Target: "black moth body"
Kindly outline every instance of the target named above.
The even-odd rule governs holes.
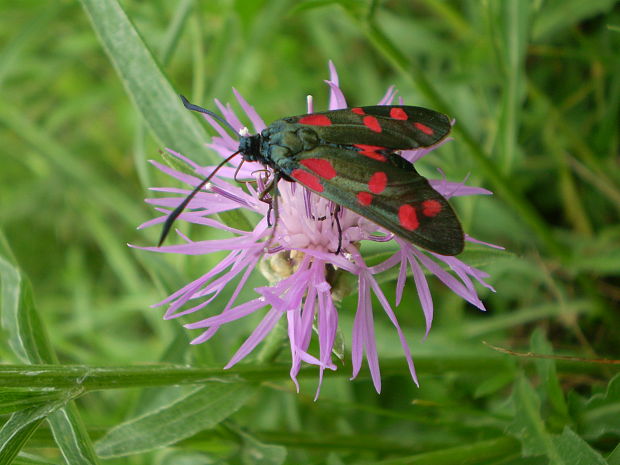
[[[418,246],[441,255],[457,255],[464,248],[464,235],[458,218],[446,199],[433,189],[427,180],[418,173],[412,164],[399,155],[398,151],[432,146],[444,139],[452,128],[446,115],[421,107],[399,106],[367,106],[289,117],[275,121],[259,134],[240,137],[238,153],[248,162],[258,162],[274,170],[274,190],[278,179],[296,182],[341,206],[351,210]],[[162,242],[173,222],[196,192],[212,177],[213,172],[167,219],[162,236]],[[227,122],[210,111],[191,104],[182,97],[184,104],[188,109],[209,114],[230,127]]]

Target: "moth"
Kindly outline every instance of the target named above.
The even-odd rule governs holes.
[[[422,107],[399,105],[381,105],[349,108],[282,118],[272,123],[258,135],[240,136],[238,150],[219,165],[166,219],[160,241],[161,246],[175,220],[197,192],[203,188],[219,168],[239,153],[246,162],[258,162],[273,170],[273,178],[261,195],[261,199],[269,192],[277,202],[277,184],[280,179],[297,183],[317,194],[372,221],[398,236],[420,247],[438,254],[451,256],[459,254],[464,249],[464,235],[460,222],[448,201],[433,188],[428,181],[416,171],[414,165],[400,156],[399,151],[434,146],[449,134],[451,127],[449,118],[444,114]],[[236,133],[230,124],[217,114],[189,102],[185,97],[180,96],[187,109],[210,115]],[[336,254],[340,252],[341,237]]]

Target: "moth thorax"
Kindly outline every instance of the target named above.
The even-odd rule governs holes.
[[[243,156],[246,161],[263,161],[260,153],[261,139],[260,134],[252,135],[253,136],[241,137],[239,143],[239,151]]]

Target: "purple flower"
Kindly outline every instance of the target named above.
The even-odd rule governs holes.
[[[303,362],[318,366],[320,375],[318,394],[325,369],[336,370],[332,357],[338,326],[338,312],[334,303],[342,292],[332,278],[339,273],[349,273],[356,276],[358,284],[358,301],[351,340],[352,378],[358,375],[365,354],[375,388],[380,393],[381,382],[370,294],[374,293],[398,334],[412,378],[418,383],[409,347],[392,308],[377,281],[376,275],[393,267],[399,267],[396,289],[396,306],[400,302],[410,269],[426,320],[426,335],[430,329],[433,317],[433,303],[423,269],[428,270],[455,293],[479,309],[485,309],[474,288],[474,280],[492,290],[484,280],[488,275],[453,257],[443,256],[422,250],[347,209],[337,212],[333,203],[294,183],[279,181],[279,216],[275,231],[267,224],[268,205],[259,199],[265,177],[262,166],[246,162],[240,167],[241,156],[217,173],[203,191],[197,194],[179,219],[233,233],[233,238],[194,242],[177,231],[184,243],[177,245],[143,248],[150,251],[196,255],[228,251],[228,255],[215,267],[157,304],[167,306],[165,320],[199,311],[215,300],[227,285],[235,286],[232,294],[222,312],[188,324],[186,328],[203,330],[191,343],[196,344],[207,341],[225,324],[266,309],[263,319],[224,368],[230,368],[248,355],[265,337],[282,318],[286,318],[292,359],[290,375],[299,390],[296,377]],[[251,231],[234,229],[212,218],[211,214],[244,208],[259,214],[262,218]],[[399,247],[386,261],[374,266],[368,266],[360,252],[359,243],[363,240],[381,242],[394,241]],[[152,163],[162,171],[193,187],[214,170],[212,166],[202,167],[172,150],[167,151],[191,167],[197,176],[185,174],[156,162]],[[205,119],[219,134],[208,146],[225,158],[236,151],[239,143],[212,118],[205,114]],[[487,190],[441,179],[430,181],[432,186],[446,198],[463,195],[490,194]],[[237,297],[258,265],[272,285],[256,288],[257,297],[247,302],[239,302]],[[339,86],[336,70],[330,61],[330,97],[329,110],[347,108],[346,100]],[[148,199],[162,213],[160,217],[145,223],[141,227],[162,223],[171,210],[182,201],[182,196]],[[233,89],[236,97],[257,133],[267,127],[252,107]],[[230,105],[224,105],[216,100],[216,104],[226,120],[240,133],[247,132]],[[433,148],[402,151],[402,157],[416,162]],[[392,86],[380,101],[379,105],[390,105],[396,95]],[[338,214],[342,232],[342,254],[334,255],[340,241],[334,214]],[[313,332],[317,333],[319,350],[313,354],[308,351]],[[256,188],[249,184],[244,188],[232,179],[237,171],[236,178],[256,180]],[[191,190],[167,188],[152,189],[173,194],[187,195]],[[315,111],[308,97],[308,113]]]

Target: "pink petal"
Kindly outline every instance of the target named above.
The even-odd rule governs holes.
[[[427,280],[422,269],[415,258],[409,255],[408,259],[414,278],[415,285],[425,318],[426,329],[424,338],[426,338],[431,328],[433,317],[433,302]]]
[[[235,354],[224,368],[224,369],[228,369],[237,363],[250,353],[266,336],[273,328],[277,323],[284,313],[278,310],[272,309],[267,314]]]
[[[343,109],[347,107],[347,103],[345,98],[339,86],[339,80],[337,72],[335,67],[332,61],[330,60],[328,65],[330,70],[330,79],[325,81],[330,87],[329,110]]]
[[[505,250],[505,248],[501,246],[486,242],[476,239],[466,234],[465,235],[465,239],[466,241],[474,243],[483,245],[500,250]]]
[[[347,107],[346,99],[337,85],[330,81],[326,80],[324,81],[330,88],[330,97],[329,110],[343,109]]]
[[[413,381],[419,386],[419,382],[418,381],[409,346],[393,311],[380,287],[376,281],[372,276],[367,276],[375,293],[385,312],[397,331]]]
[[[190,329],[198,329],[213,326],[219,326],[223,324],[231,322],[244,317],[267,305],[262,299],[255,299],[232,308],[228,311],[193,323],[185,324],[184,327]]]
[[[264,122],[260,117],[256,111],[241,95],[234,87],[233,92],[239,103],[243,109],[246,114],[249,118],[253,125],[256,133],[260,133],[266,126]]]
[[[379,102],[378,105],[391,105],[396,93],[394,84],[387,89],[387,90],[385,94]]]

